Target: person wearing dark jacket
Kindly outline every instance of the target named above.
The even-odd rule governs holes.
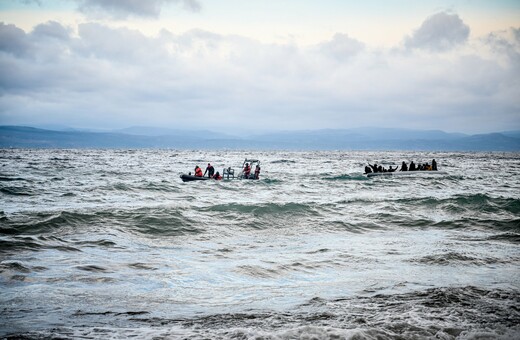
[[[408,167],[406,163],[403,161],[401,167],[400,171],[408,171]]]
[[[209,178],[213,177],[214,173],[214,168],[209,162],[208,165],[205,171],[203,176],[205,176],[207,172],[208,174],[208,178]]]

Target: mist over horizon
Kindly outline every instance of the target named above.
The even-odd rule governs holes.
[[[49,130],[19,126],[0,126],[0,147],[9,148],[151,148],[204,149],[208,150],[225,149],[274,150],[426,150],[449,151],[520,151],[520,131],[506,131],[498,133],[468,135],[460,133],[449,133],[439,130],[421,130],[378,128],[300,130],[263,133],[245,133],[234,135],[205,130],[185,130],[145,127],[133,127],[108,131],[94,131],[65,128],[61,130]]]

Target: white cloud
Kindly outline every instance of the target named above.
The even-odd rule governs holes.
[[[410,36],[405,39],[405,46],[409,48],[425,49],[432,51],[445,51],[450,49],[457,45],[465,43],[469,37],[470,29],[457,14],[449,14],[442,11],[427,18],[417,30]]]

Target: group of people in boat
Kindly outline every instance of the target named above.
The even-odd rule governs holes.
[[[384,172],[394,172],[398,170],[401,171],[437,171],[437,164],[435,159],[433,159],[430,166],[428,162],[421,164],[415,164],[412,160],[409,165],[404,161],[402,162],[401,167],[397,166],[394,169],[391,165],[388,169],[380,165],[374,164],[368,164],[368,166],[365,166],[365,174],[371,173]]]
[[[214,168],[209,162],[203,174],[201,167],[197,165],[195,168],[194,172],[195,177],[205,177],[207,173],[209,178],[217,180],[222,180],[222,175],[217,170],[216,174]],[[251,167],[249,163],[245,163],[243,170],[244,178],[251,179],[259,179],[260,170],[260,166],[257,164],[253,175],[251,175]],[[191,173],[188,174],[191,175]]]
[[[251,166],[248,164],[250,163],[245,163],[243,170],[243,172],[244,178],[249,179],[259,179],[260,169],[261,171],[260,165],[258,164],[256,165],[255,170],[253,175],[251,175]]]
[[[218,171],[215,174],[215,170],[213,166],[209,163],[208,164],[203,174],[201,168],[197,165],[195,168],[195,174],[193,174],[197,177],[205,177],[207,172],[208,175],[208,178],[211,178],[216,180],[220,180],[223,178],[222,177]]]

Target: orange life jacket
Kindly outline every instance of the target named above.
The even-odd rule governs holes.
[[[216,180],[221,180],[222,178],[222,176],[220,175],[216,176],[218,175],[214,175],[213,178]]]
[[[201,168],[197,168],[195,172],[195,176],[198,177],[202,177],[203,175]]]

